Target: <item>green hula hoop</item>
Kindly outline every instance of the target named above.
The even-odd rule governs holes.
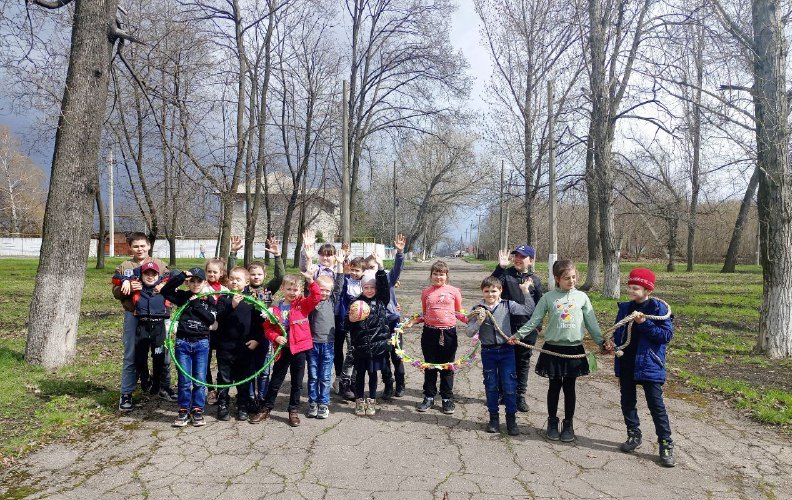
[[[187,302],[176,310],[171,320],[166,338],[164,343],[170,354],[171,359],[178,370],[181,373],[194,383],[205,387],[218,389],[234,387],[248,382],[256,378],[270,366],[278,355],[283,347],[279,344],[273,353],[260,369],[245,379],[229,384],[210,384],[195,378],[182,367],[175,356],[175,335],[178,320],[190,302]],[[244,301],[250,303],[258,310],[265,313],[270,322],[278,325],[283,336],[288,339],[288,334],[276,316],[270,311],[265,303],[249,295],[245,295],[235,291],[226,291],[225,290],[198,294],[194,297],[198,299],[209,296],[224,295],[241,295]]]

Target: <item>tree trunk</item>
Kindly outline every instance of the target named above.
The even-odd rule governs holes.
[[[788,119],[789,109],[786,85],[786,64],[787,48],[781,4],[776,0],[752,0],[752,16],[754,49],[754,97],[757,144],[757,165],[760,172],[757,201],[760,227],[760,246],[763,271],[763,302],[761,310],[757,348],[772,358],[792,357],[792,174],[789,162],[789,130]]]
[[[738,215],[731,238],[723,267],[721,273],[734,273],[738,256],[741,239],[748,217],[752,201],[758,185],[760,172],[757,165],[752,175],[741,203]]]
[[[305,229],[306,221],[306,202],[307,204],[306,186],[307,174],[303,176],[301,184],[301,200],[298,218],[298,224],[297,239],[294,251],[293,267],[297,268],[299,265],[300,256],[303,240],[302,236]]]
[[[53,368],[72,362],[76,352],[76,337],[85,277],[98,175],[99,146],[107,98],[110,57],[115,39],[108,36],[108,26],[114,26],[117,0],[83,0],[75,3],[69,64],[55,143],[49,188],[44,219],[41,253],[30,310],[25,358],[27,362]]]
[[[690,272],[694,271],[695,256],[695,243],[698,201],[700,189],[700,164],[701,142],[701,100],[703,80],[703,69],[704,25],[702,22],[697,30],[695,61],[696,75],[696,88],[694,92],[694,99],[692,113],[691,139],[693,152],[691,171],[691,196],[688,215],[687,259],[686,271]]]
[[[101,191],[97,182],[95,198],[99,222],[99,231],[97,237],[97,254],[96,269],[104,269],[105,265],[105,239],[107,231],[106,226],[106,222],[105,207],[101,195]]]
[[[679,220],[676,214],[679,213],[675,211],[669,220],[669,231],[667,248],[668,250],[668,260],[666,268],[667,272],[674,272],[676,269],[675,263],[677,249]]]
[[[598,195],[596,192],[597,181],[596,183],[593,161],[593,152],[592,135],[590,130],[587,142],[586,167],[586,174],[585,178],[588,207],[587,244],[588,252],[587,273],[585,282],[579,289],[585,291],[589,290],[600,285],[600,263],[602,258],[599,227],[599,212]]]
[[[276,6],[276,0],[268,0],[269,13],[268,26],[264,41],[264,53],[265,63],[263,81],[261,87],[261,94],[258,99],[259,107],[257,130],[258,134],[255,191],[252,218],[254,222],[254,226],[250,232],[246,233],[245,260],[247,265],[253,258],[253,243],[255,239],[255,226],[258,222],[263,187],[263,195],[267,225],[266,238],[269,238],[272,233],[270,214],[269,194],[266,164],[266,150],[264,146],[266,139],[266,121],[269,83],[271,76],[271,42],[274,29],[274,13]],[[270,254],[265,252],[265,264],[268,265],[270,261]]]

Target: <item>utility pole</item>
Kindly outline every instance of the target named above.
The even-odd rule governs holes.
[[[342,243],[350,244],[351,240],[351,222],[350,211],[351,193],[349,163],[349,111],[348,107],[349,95],[348,82],[344,79],[343,84],[342,121],[342,195],[341,218],[341,229]]]
[[[478,214],[477,238],[476,243],[476,259],[480,258],[480,252],[481,220],[482,214]]]
[[[394,159],[393,166],[393,234],[394,242],[398,237],[397,214],[397,208],[399,203],[397,193],[397,187],[396,166],[396,162]]]
[[[548,123],[549,147],[548,152],[549,192],[549,228],[548,283],[548,290],[554,289],[555,282],[552,273],[552,267],[557,258],[557,218],[556,185],[555,157],[554,114],[553,108],[554,92],[553,81],[548,81],[547,91],[548,109]]]
[[[508,250],[511,247],[509,243],[510,210],[510,189],[512,182],[512,178],[513,172],[510,172],[509,180],[506,186],[506,193],[504,202],[505,208],[504,241],[503,248]]]
[[[504,228],[504,188],[505,166],[505,162],[503,159],[501,163],[500,182],[500,200],[499,207],[500,205],[499,214],[499,235],[498,246],[499,250],[503,249],[505,248],[504,235],[505,237]]]
[[[109,237],[109,257],[115,257],[114,237],[115,233],[114,226],[114,161],[112,147],[109,152],[108,163],[108,199]],[[100,246],[103,252],[104,250],[104,242]],[[101,239],[105,235],[100,235]]]

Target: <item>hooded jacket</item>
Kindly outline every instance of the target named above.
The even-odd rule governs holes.
[[[631,343],[624,351],[624,356],[615,358],[614,368],[616,376],[628,376],[623,372],[622,367],[633,366],[633,380],[664,383],[666,379],[665,359],[666,355],[666,346],[673,336],[672,318],[660,321],[647,319],[641,324],[633,323]],[[667,314],[668,310],[664,304],[656,299],[650,298],[641,305],[631,301],[619,303],[616,323],[637,310],[647,315],[660,316]],[[617,345],[621,345],[625,342],[627,334],[627,324],[617,329],[614,334],[614,341]]]

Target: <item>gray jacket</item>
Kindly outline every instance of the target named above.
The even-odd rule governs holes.
[[[510,300],[500,300],[493,308],[488,306],[482,301],[472,309],[483,308],[489,310],[500,329],[507,336],[511,336],[511,317],[515,315],[526,316],[530,316],[533,312],[535,306],[530,295],[526,297],[526,305]],[[498,333],[489,317],[481,324],[478,323],[478,319],[474,317],[471,319],[466,328],[466,333],[468,337],[472,337],[478,332],[482,347],[489,347],[505,344],[507,339]]]

